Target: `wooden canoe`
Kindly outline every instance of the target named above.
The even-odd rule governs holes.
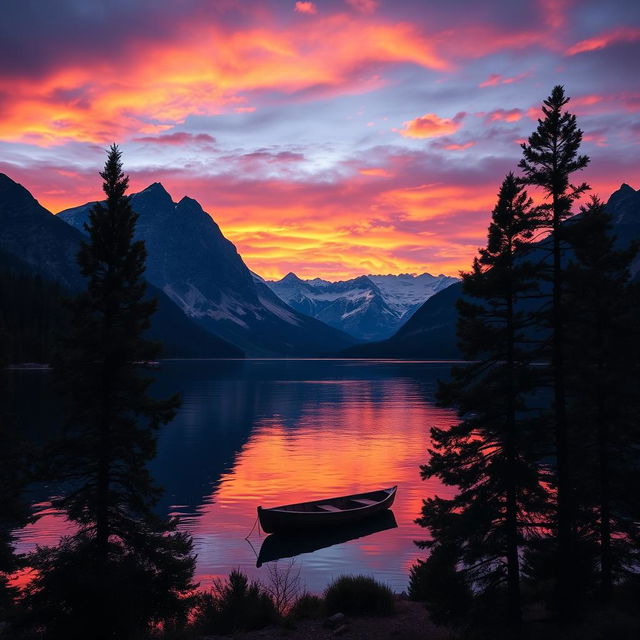
[[[257,507],[258,515],[261,527],[266,533],[270,533],[300,529],[308,529],[339,526],[353,523],[389,508],[393,504],[398,486],[389,488],[345,496],[315,500],[307,502],[285,505],[269,508]]]
[[[385,510],[359,521],[336,527],[300,530],[294,530],[270,534],[264,538],[257,559],[257,568],[265,563],[286,558],[292,558],[302,554],[308,554],[326,548],[395,528],[398,526],[392,510]]]

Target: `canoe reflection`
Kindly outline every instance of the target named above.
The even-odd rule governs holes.
[[[290,558],[315,551],[398,527],[393,511],[386,510],[362,521],[328,530],[324,529],[316,531],[289,533],[274,533],[266,537],[261,546],[256,565],[260,567],[265,563],[285,558]]]

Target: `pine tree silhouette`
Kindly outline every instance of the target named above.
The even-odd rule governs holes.
[[[425,501],[420,524],[430,529],[432,541],[426,544],[436,552],[433,562],[441,563],[445,549],[455,553],[455,561],[477,604],[477,611],[491,607],[496,623],[507,621],[512,637],[519,637],[522,621],[519,556],[529,522],[544,509],[546,494],[541,485],[535,449],[530,446],[532,420],[529,416],[526,396],[538,383],[536,371],[531,367],[532,351],[525,334],[535,317],[517,304],[536,292],[535,267],[523,258],[537,224],[531,201],[511,172],[502,183],[489,230],[487,246],[475,260],[472,271],[463,275],[464,298],[459,302],[458,336],[463,356],[472,363],[454,369],[452,381],[440,387],[439,401],[446,406],[456,406],[462,422],[449,429],[433,428],[431,434],[433,446],[429,463],[421,467],[423,479],[437,475],[445,484],[459,487],[459,493],[452,499],[435,498]]]
[[[51,451],[59,476],[70,489],[53,504],[80,528],[76,535],[63,541],[58,549],[41,550],[33,560],[40,573],[33,586],[31,604],[36,616],[47,618],[45,625],[51,637],[127,638],[144,630],[149,623],[184,613],[184,592],[190,589],[194,563],[189,537],[175,532],[175,524],[160,519],[152,510],[159,494],[145,465],[155,453],[157,427],[171,420],[179,403],[177,395],[161,401],[147,395],[151,379],[141,374],[141,365],[157,356],[161,346],[143,339],[156,305],[155,300],[145,300],[145,244],[133,239],[137,217],[127,198],[128,179],[122,172],[121,153],[115,144],[110,149],[102,176],[106,202],[94,205],[86,228],[89,238],[81,247],[77,260],[88,287],[71,303],[72,327],[54,366],[58,385],[66,403],[66,424],[64,437]]]
[[[557,475],[557,582],[556,603],[561,617],[567,618],[572,610],[577,572],[574,541],[575,511],[575,498],[572,487],[571,454],[569,443],[566,390],[565,339],[564,271],[567,263],[564,258],[563,221],[572,214],[572,205],[590,187],[585,183],[575,186],[570,183],[570,175],[588,166],[589,158],[578,154],[583,132],[577,127],[575,116],[564,109],[569,101],[562,86],[555,86],[542,108],[544,118],[538,120],[538,127],[522,145],[523,157],[519,164],[524,174],[525,184],[539,186],[551,201],[539,206],[538,211],[545,217],[539,228],[547,228],[552,233],[551,242],[552,264],[550,278],[552,286],[551,307],[548,323],[551,334],[551,371],[554,399],[553,405]]]

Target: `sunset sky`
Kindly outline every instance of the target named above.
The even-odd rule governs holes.
[[[187,194],[202,203],[253,270],[270,279],[294,270],[299,276],[336,279],[365,273],[440,272],[453,275],[469,265],[477,247],[483,244],[490,211],[504,173],[517,167],[521,142],[534,129],[541,101],[555,84],[564,84],[585,135],[584,151],[593,159],[584,176],[604,199],[623,181],[640,188],[640,3],[635,0],[486,0],[482,1],[318,0],[314,2],[233,0],[18,0],[3,1],[0,25],[0,170],[27,187],[42,204],[54,212],[101,197],[99,171],[107,144],[119,142],[133,192],[160,180],[176,200]]]

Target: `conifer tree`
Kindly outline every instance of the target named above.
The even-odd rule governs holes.
[[[522,302],[536,292],[535,269],[523,256],[537,225],[529,197],[510,172],[502,184],[489,229],[487,246],[475,260],[471,272],[463,274],[463,290],[466,297],[459,302],[458,336],[463,356],[472,363],[454,369],[452,381],[440,387],[439,401],[448,406],[456,406],[462,422],[448,429],[432,428],[430,461],[420,469],[424,479],[437,475],[445,484],[459,486],[459,492],[452,499],[434,498],[425,501],[420,524],[429,528],[433,540],[424,544],[436,552],[446,548],[448,557],[455,550],[461,574],[479,601],[497,598],[504,614],[498,618],[507,621],[512,637],[518,637],[521,621],[519,554],[528,524],[543,508],[545,494],[540,483],[540,472],[530,440],[529,428],[533,421],[528,412],[527,395],[536,387],[535,371],[530,367],[531,353],[525,334],[534,319]],[[444,557],[442,553],[433,553],[434,558]]]
[[[178,405],[177,395],[161,401],[150,398],[148,391],[151,379],[140,374],[141,364],[156,357],[160,347],[144,338],[157,302],[145,299],[144,271],[146,254],[143,242],[133,240],[137,217],[125,195],[129,179],[122,173],[121,153],[115,144],[110,149],[102,175],[106,202],[94,205],[85,228],[89,238],[81,247],[77,260],[88,287],[71,303],[72,327],[55,364],[58,386],[66,402],[65,436],[52,453],[59,476],[70,489],[54,502],[79,528],[78,534],[63,541],[58,549],[41,550],[33,559],[40,572],[31,589],[32,608],[47,619],[45,623],[50,637],[128,638],[162,616],[180,613],[182,595],[189,589],[193,568],[190,539],[174,531],[174,525],[159,518],[151,511],[159,494],[145,465],[155,454],[156,430],[171,419]]]
[[[640,486],[640,469],[637,458],[640,447],[640,428],[637,417],[640,410],[640,349],[639,284],[631,282],[630,267],[638,249],[637,245],[624,249],[616,249],[611,218],[600,201],[594,198],[575,219],[567,223],[566,236],[573,253],[566,274],[566,305],[569,310],[567,328],[567,392],[572,449],[577,453],[574,468],[577,489],[578,529],[597,550],[596,564],[599,575],[599,596],[605,603],[611,599],[614,582],[634,567],[633,538],[640,516],[640,500],[630,488]]]
[[[575,500],[572,483],[571,456],[568,429],[566,386],[567,371],[565,362],[566,314],[564,302],[564,271],[567,263],[564,258],[563,221],[571,215],[574,202],[590,187],[585,183],[575,186],[570,183],[571,175],[587,166],[590,158],[578,154],[583,132],[577,127],[576,117],[564,109],[569,101],[562,86],[555,86],[542,108],[544,118],[538,120],[537,128],[522,146],[523,157],[519,164],[524,174],[525,184],[538,186],[549,200],[537,208],[543,218],[539,228],[551,231],[551,266],[549,276],[551,284],[551,304],[547,324],[550,331],[551,382],[553,387],[553,416],[555,443],[557,506],[556,528],[557,532],[557,556],[556,603],[561,617],[565,618],[570,614],[574,589],[573,577],[578,575],[575,565]]]
[[[30,518],[30,511],[24,497],[25,487],[30,478],[26,444],[18,438],[8,396],[8,382],[5,370],[6,362],[2,356],[5,336],[0,326],[0,621],[6,624],[12,612],[17,592],[10,584],[10,575],[19,568],[20,564],[14,548],[14,531],[27,524]]]

